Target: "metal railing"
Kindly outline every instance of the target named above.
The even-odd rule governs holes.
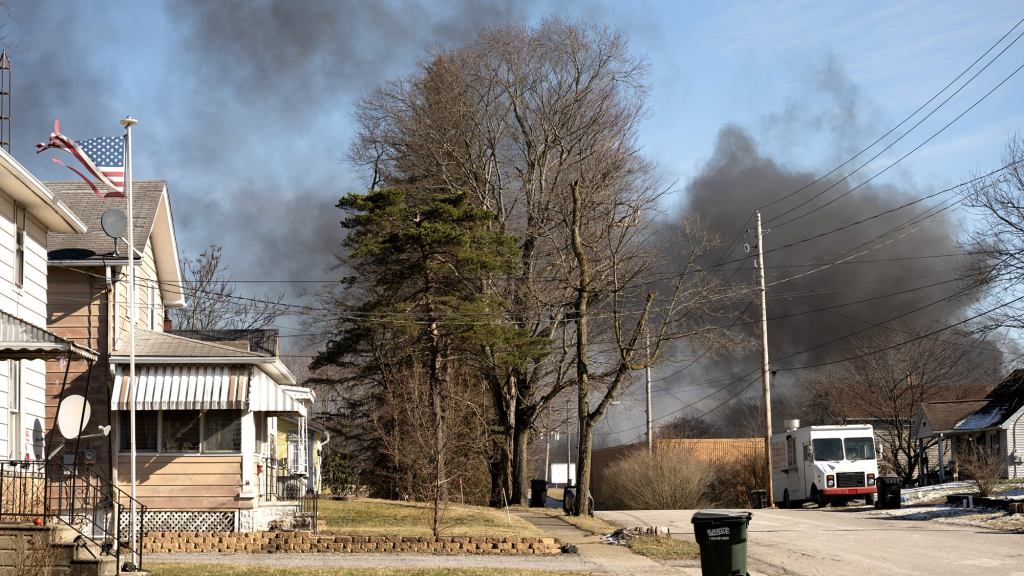
[[[139,516],[134,539],[131,536],[129,523],[119,513],[119,507],[130,505],[132,497],[111,482],[93,473],[79,474],[71,467],[52,461],[49,466],[40,461],[0,461],[0,521],[58,523],[68,526],[87,542],[93,544],[100,553],[114,557],[120,572],[122,558],[134,554],[137,560],[136,569],[142,568],[142,538],[146,507],[135,501]]]
[[[34,461],[0,461],[0,522],[32,522],[37,518],[46,519],[46,474],[42,462]]]
[[[318,529],[319,494],[308,482],[308,476],[296,474],[290,469],[286,460],[264,457],[262,460],[264,468],[264,497],[269,502],[295,502],[298,506],[299,517],[308,519],[310,529],[315,533]]]

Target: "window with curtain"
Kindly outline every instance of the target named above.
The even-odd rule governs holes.
[[[199,452],[200,446],[200,411],[163,411],[162,432],[163,443],[162,452]]]
[[[210,410],[203,415],[203,452],[241,452],[241,412],[236,410]]]

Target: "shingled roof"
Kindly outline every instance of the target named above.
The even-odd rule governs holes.
[[[974,412],[964,418],[956,424],[955,430],[967,432],[986,430],[1000,425],[1024,406],[1024,369],[1019,369],[1014,371],[986,396],[985,403]]]
[[[114,241],[104,233],[100,224],[101,215],[107,210],[114,208],[127,212],[127,201],[125,197],[99,198],[83,181],[69,182],[44,182],[45,186],[49,189],[87,225],[88,231],[82,234],[63,234],[49,233],[47,239],[47,249],[50,261],[82,261],[95,260],[99,262],[113,253]],[[166,187],[164,180],[133,181],[134,246],[141,254],[152,230],[162,194]],[[127,250],[122,241],[119,252],[122,258],[127,258]]]
[[[945,432],[952,431],[959,422],[987,404],[987,399],[973,399],[971,400],[936,401],[921,403],[921,408],[932,432]]]
[[[241,360],[259,358],[267,358],[267,355],[248,351],[239,348],[217,343],[201,341],[169,334],[142,329],[136,329],[136,357],[191,358],[202,359],[206,358],[237,359]],[[127,338],[113,350],[112,355],[117,356],[123,356],[129,354]]]

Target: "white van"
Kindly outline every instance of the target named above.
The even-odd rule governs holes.
[[[871,425],[825,426],[799,427],[799,421],[788,420],[786,432],[774,434],[771,440],[773,485],[773,500],[781,507],[800,506],[803,502],[810,501],[822,506],[829,504],[845,504],[849,499],[864,498],[867,504],[874,504],[876,490],[875,481],[878,475],[874,435]]]

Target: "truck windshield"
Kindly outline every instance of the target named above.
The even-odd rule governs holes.
[[[838,461],[843,460],[843,449],[842,440],[838,438],[821,438],[812,440],[814,459],[816,461]]]
[[[847,460],[866,460],[875,458],[874,442],[872,438],[847,438],[845,441],[845,451]]]

